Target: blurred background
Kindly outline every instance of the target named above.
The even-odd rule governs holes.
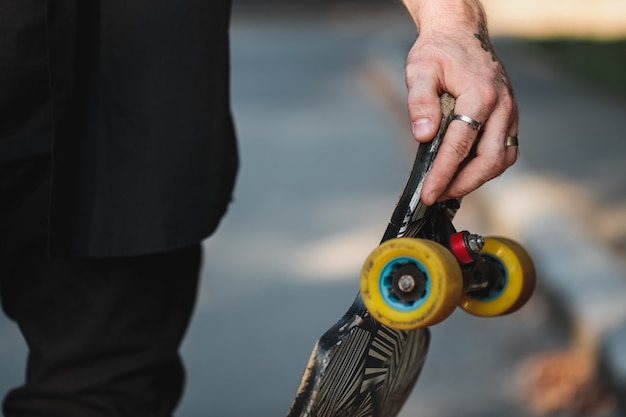
[[[415,38],[414,26],[399,1],[285,1],[235,0],[232,30],[232,93],[242,164],[234,202],[216,235],[207,241],[201,288],[196,313],[183,347],[189,382],[178,416],[283,416],[291,403],[315,340],[345,312],[356,294],[361,263],[379,241],[411,166],[416,147],[411,137],[407,115],[403,69],[406,55]],[[484,0],[496,51],[505,64],[515,88],[520,109],[520,157],[514,168],[465,199],[456,221],[457,228],[485,235],[505,235],[523,243],[536,261],[539,288],[530,303],[512,316],[492,319],[473,318],[460,311],[433,329],[432,345],[423,373],[401,416],[435,417],[470,416],[620,416],[626,412],[626,139],[623,126],[626,109],[626,3],[622,0]],[[23,380],[24,346],[13,323],[0,316],[0,389],[2,393]]]

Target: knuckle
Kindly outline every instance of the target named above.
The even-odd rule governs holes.
[[[514,99],[511,95],[507,94],[503,94],[498,101],[498,104],[504,109],[507,114],[517,114],[517,105]]]
[[[498,95],[491,83],[486,82],[480,89],[480,98],[486,108],[493,109],[499,101]]]
[[[405,82],[407,87],[411,88],[411,87],[427,80],[436,78],[436,72],[430,64],[431,63],[421,60],[417,61],[413,61],[409,62],[405,65]]]
[[[466,139],[464,138],[453,141],[449,143],[449,148],[457,161],[460,163],[466,158],[469,153],[473,143],[472,139]]]
[[[507,169],[509,165],[508,165],[504,154],[499,154],[492,158],[487,166],[486,179],[487,181],[495,177],[500,175]]]

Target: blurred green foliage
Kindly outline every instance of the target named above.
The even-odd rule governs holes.
[[[620,95],[626,93],[626,39],[604,41],[563,39],[533,40],[533,48],[542,58],[547,60],[565,74],[594,88],[601,88],[615,94]]]

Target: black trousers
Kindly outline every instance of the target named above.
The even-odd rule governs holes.
[[[0,164],[0,295],[5,313],[17,323],[27,343],[29,351],[25,384],[9,393],[3,404],[5,417],[40,416],[134,416],[170,416],[181,396],[184,376],[179,347],[189,322],[195,300],[201,256],[200,244],[171,252],[135,257],[99,259],[51,259],[47,252],[48,211],[50,180],[50,159],[46,156]]]

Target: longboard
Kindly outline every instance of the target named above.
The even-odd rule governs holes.
[[[314,347],[296,395],[286,417],[394,417],[399,413],[412,391],[422,369],[428,350],[430,335],[428,328],[420,328],[412,330],[395,330],[380,323],[369,314],[359,293],[346,313],[338,322],[323,334]],[[383,236],[381,243],[393,238],[404,237],[415,237],[434,240],[439,240],[438,217],[451,222],[460,201],[428,207],[420,201],[420,197],[423,181],[431,167],[453,113],[454,98],[445,93],[441,98],[442,118],[437,134],[431,142],[419,146],[413,167]]]

